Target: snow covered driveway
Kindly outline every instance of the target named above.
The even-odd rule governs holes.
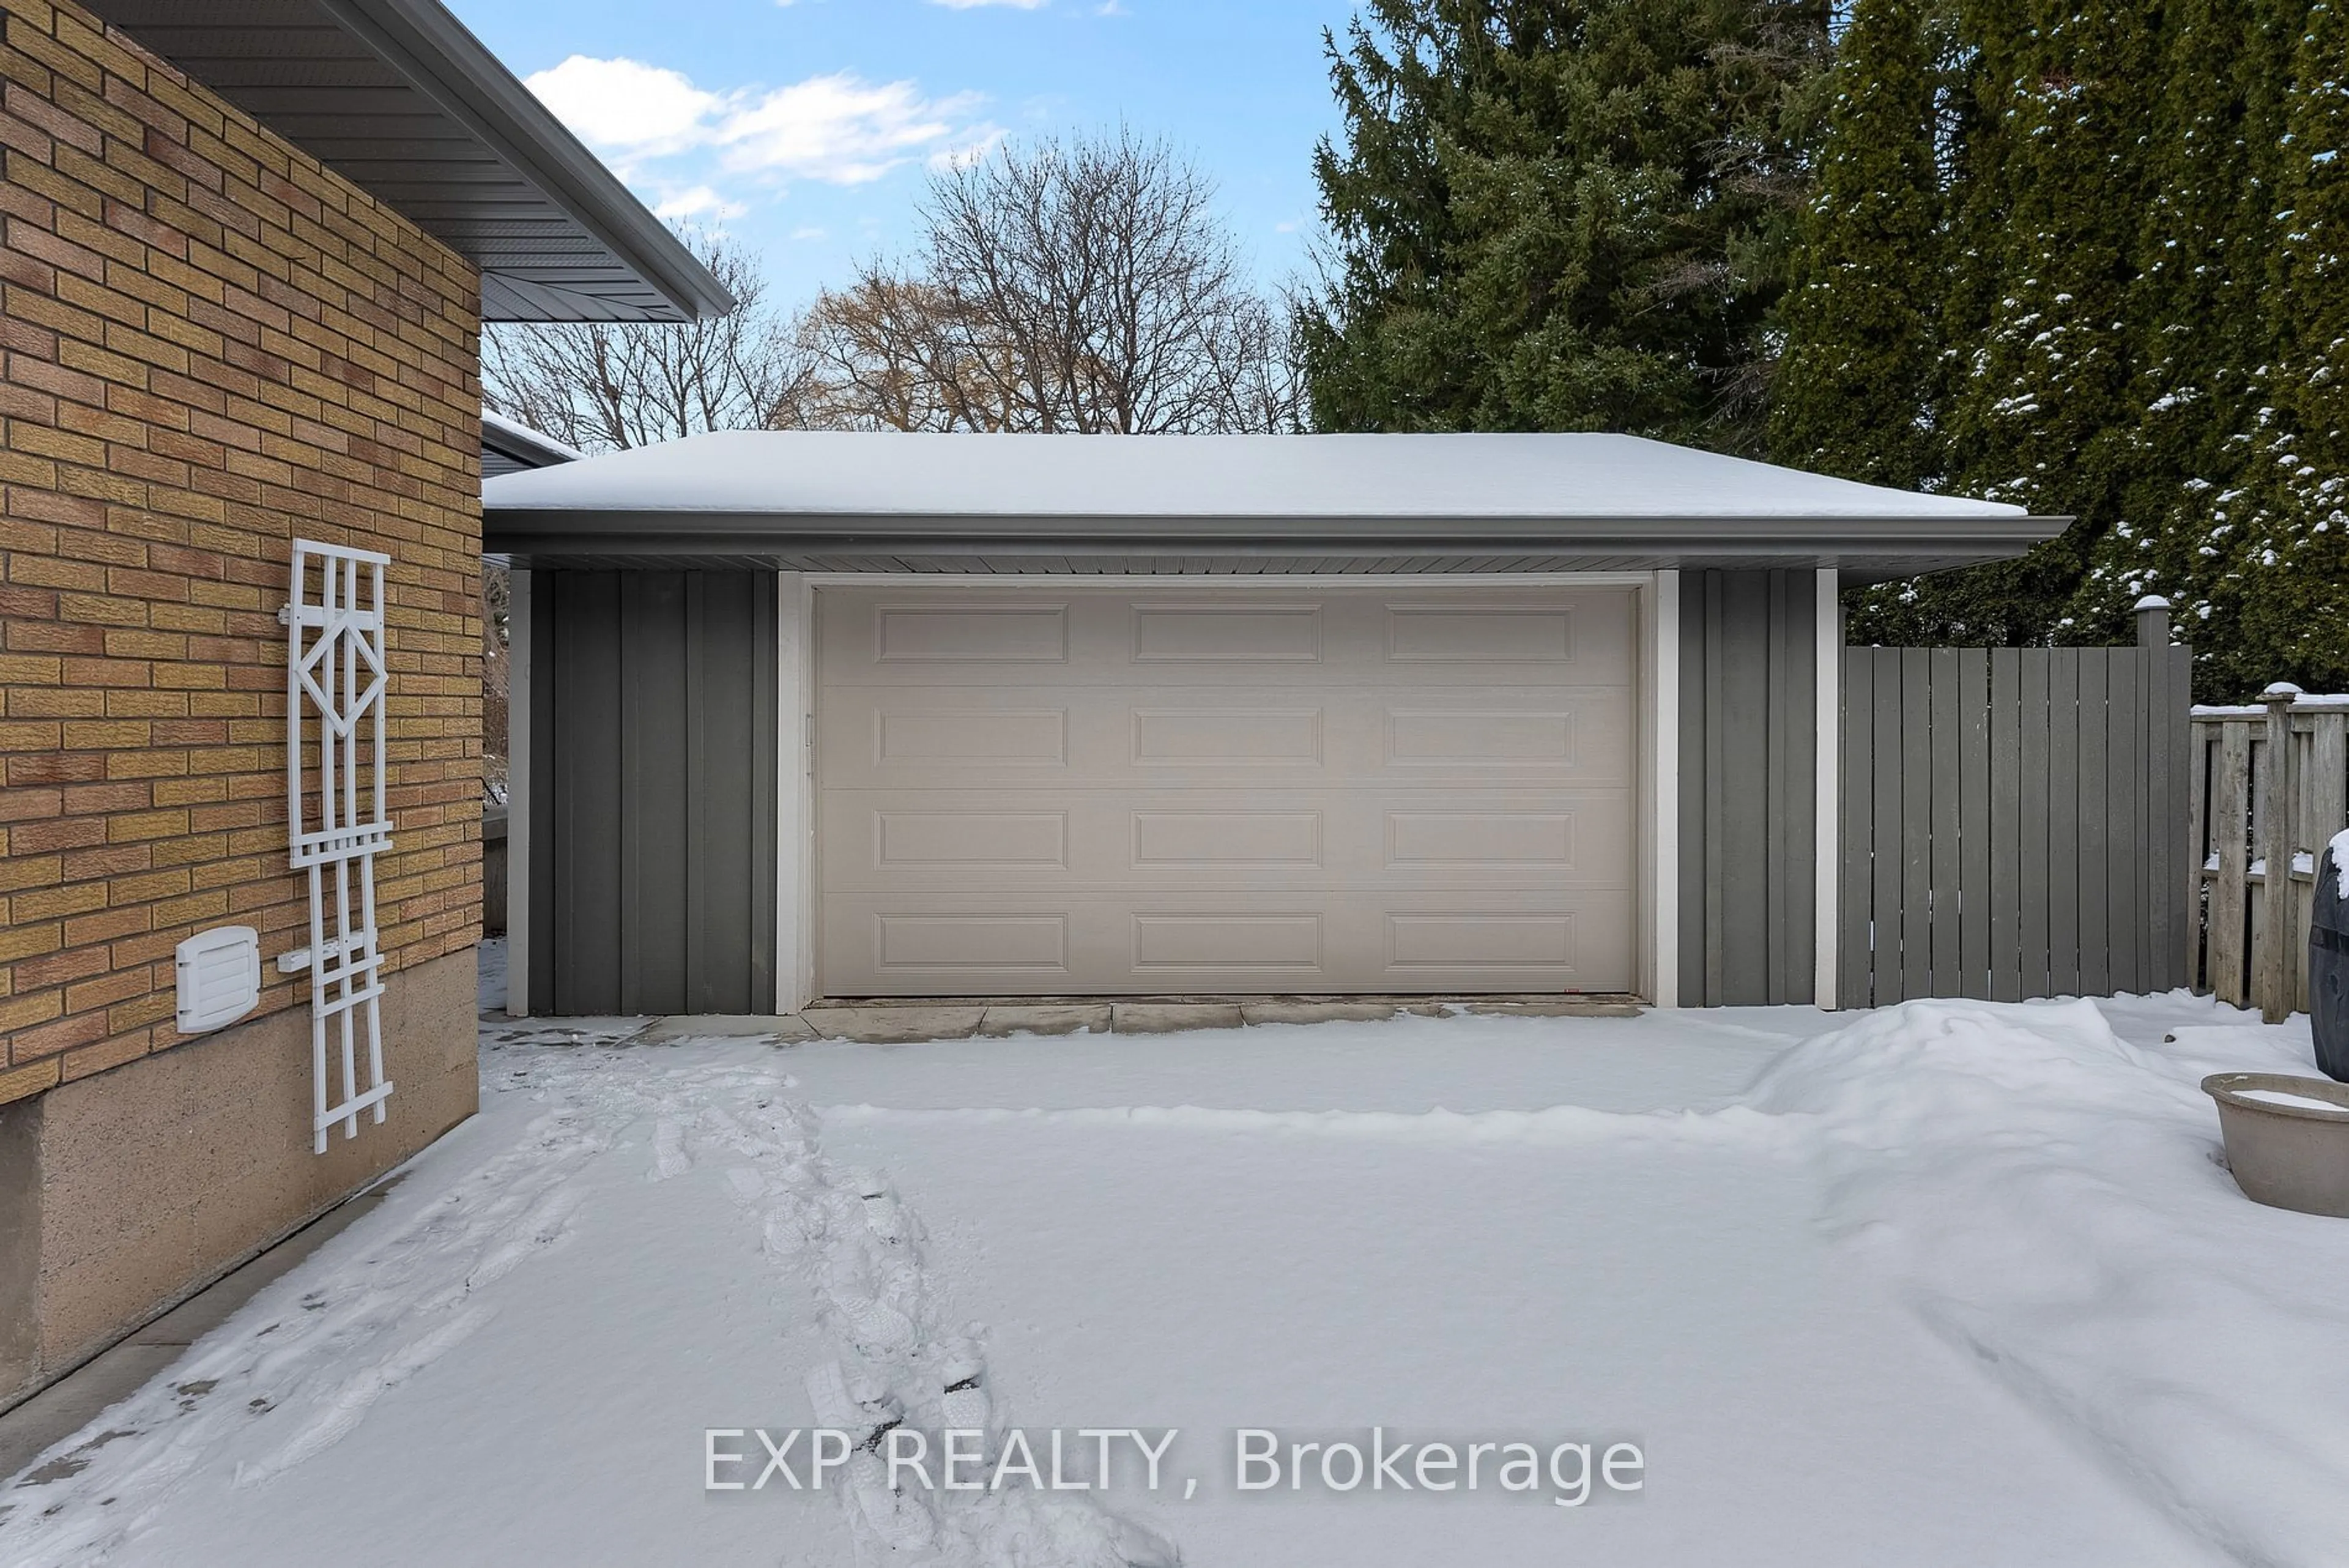
[[[2022,1007],[1943,1002],[1840,1018],[1796,1009],[1599,1019],[1444,1018],[1174,1035],[779,1049],[752,1040],[616,1047],[626,1027],[491,1031],[481,1115],[414,1162],[394,1194],[35,1471],[53,1479],[0,1490],[0,1563],[590,1563],[1378,1564],[1586,1561],[1651,1564],[2328,1563],[2349,1534],[2349,1225],[2251,1206],[2215,1161],[2216,1119],[2194,1082],[2219,1068],[2309,1071],[2306,1032],[2171,998]],[[824,1490],[705,1489],[767,1469],[758,1438],[823,1427],[866,1437],[899,1419],[927,1449],[891,1490],[883,1437],[830,1470]],[[1009,1476],[1003,1490],[940,1489],[941,1428],[985,1428],[972,1477]],[[1279,1485],[1237,1488],[1241,1431],[1273,1433]],[[1113,1441],[1108,1490],[1050,1490],[1051,1431],[1081,1480]],[[1501,1490],[1510,1442],[1543,1456],[1531,1485]],[[1626,1444],[1644,1463],[1604,1484],[1596,1457]],[[1024,1484],[1012,1434],[1032,1445],[1046,1489]],[[1464,1465],[1415,1471],[1430,1443]]]

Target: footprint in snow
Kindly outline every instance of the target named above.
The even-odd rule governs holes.
[[[657,1123],[654,1140],[655,1162],[651,1179],[657,1181],[669,1179],[683,1174],[691,1168],[691,1160],[684,1147],[684,1128],[678,1122],[664,1118]]]

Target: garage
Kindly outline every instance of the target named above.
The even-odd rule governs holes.
[[[1841,592],[1854,586],[2014,556],[2060,525],[2004,505],[1892,491],[1620,435],[1568,433],[1095,436],[773,431],[718,432],[501,475],[484,484],[485,545],[512,563],[511,994],[544,1012],[800,1011],[826,999],[1630,994],[1661,1005],[1770,1003],[1837,997]]]
[[[1633,601],[1628,589],[1167,587],[973,587],[954,584],[821,587],[816,610],[815,842],[821,893],[816,953],[819,991],[832,996],[1624,991],[1632,981],[1634,815]]]

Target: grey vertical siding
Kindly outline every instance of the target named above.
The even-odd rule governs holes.
[[[1780,571],[1691,571],[1682,575],[1681,810],[1681,1001],[1689,1005],[1762,1004],[1809,1001],[1813,992],[1815,928],[1816,589],[1813,572]]]
[[[776,663],[775,579],[771,573],[544,572],[533,607],[533,774],[534,854],[532,874],[531,1011],[554,1015],[768,1012],[774,1005]]]
[[[684,864],[692,868],[686,919],[686,1011],[698,1013],[767,1012],[774,1006],[777,794],[777,582],[773,574],[687,574],[688,786],[698,809],[688,813]]]
[[[703,805],[688,794],[693,779],[686,746],[688,711],[698,696],[687,680],[686,577],[683,573],[643,572],[621,575],[617,640],[624,674],[621,713],[610,720],[595,714],[594,729],[608,731],[621,758],[620,824],[611,841],[623,867],[618,916],[620,1012],[684,1011],[688,927],[687,824]],[[566,911],[578,926],[603,925],[603,910]]]
[[[549,743],[534,751],[535,793],[548,808],[538,817],[548,866],[547,903],[533,902],[532,984],[532,1012],[570,1016],[621,1013],[621,794],[624,749],[617,742],[623,707],[620,574],[546,573],[533,583],[533,720],[544,715]]]

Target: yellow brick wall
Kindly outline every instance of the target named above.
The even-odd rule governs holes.
[[[306,896],[285,866],[283,602],[295,535],[388,552],[391,761],[398,852],[378,864],[380,923],[390,968],[469,947],[479,936],[481,749],[478,275],[460,257],[71,5],[0,1],[0,1103],[174,1046],[172,949],[194,930],[226,922],[258,926],[268,956],[305,941]],[[284,980],[265,962],[262,1013],[306,1002],[306,979]]]

